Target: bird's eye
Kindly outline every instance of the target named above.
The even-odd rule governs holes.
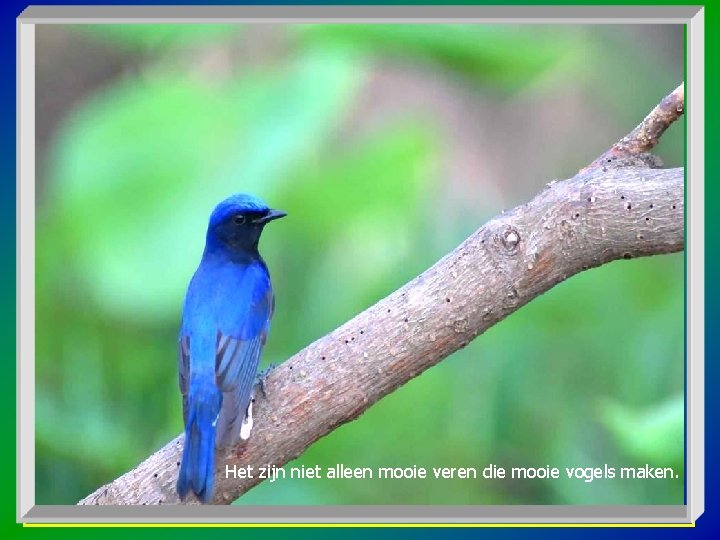
[[[246,222],[246,218],[244,215],[240,214],[233,216],[233,222],[236,224],[241,225],[245,223]]]

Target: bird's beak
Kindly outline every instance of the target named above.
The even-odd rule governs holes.
[[[286,216],[288,214],[284,211],[271,209],[263,216],[255,220],[255,223],[264,224],[269,222]]]

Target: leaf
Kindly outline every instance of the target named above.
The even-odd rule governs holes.
[[[434,164],[437,148],[432,132],[427,127],[411,123],[384,125],[382,129],[357,145],[314,169],[308,168],[293,181],[282,195],[283,203],[292,218],[303,225],[283,232],[283,250],[287,256],[287,265],[303,265],[286,267],[276,278],[280,288],[285,274],[303,276],[304,298],[323,298],[329,289],[334,291],[330,303],[314,302],[310,305],[305,301],[277,312],[278,317],[303,309],[313,333],[328,330],[367,305],[368,301],[381,297],[417,269],[418,260],[412,256],[416,233],[414,226],[423,207],[422,196],[434,173]],[[347,284],[348,276],[352,276],[352,284]],[[286,327],[296,326],[289,320]]]
[[[640,461],[647,461],[652,466],[664,466],[683,462],[684,450],[684,401],[682,396],[675,396],[646,409],[630,409],[619,403],[608,401],[601,406],[601,421],[612,434],[619,445],[630,455]]]
[[[162,318],[178,312],[185,288],[200,257],[208,217],[215,204],[233,192],[245,191],[270,197],[303,156],[322,143],[340,117],[363,71],[348,55],[308,54],[300,58],[284,72],[272,74],[253,73],[214,87],[178,74],[159,73],[145,80],[127,79],[83,104],[64,127],[57,146],[55,176],[47,198],[55,203],[57,219],[44,221],[38,233],[56,239],[63,260],[70,261],[100,304],[112,313],[136,317]]]
[[[77,33],[127,50],[151,50],[164,49],[195,44],[221,41],[238,34],[242,30],[242,25],[236,24],[163,24],[101,24],[73,25],[69,27]]]
[[[460,24],[361,24],[333,25],[323,24],[319,25],[299,25],[292,28],[297,34],[302,43],[345,48],[387,58],[409,59],[414,62],[431,63],[467,76],[479,83],[510,87],[522,84],[557,62],[573,55],[578,41],[578,33],[572,31],[540,26],[531,28],[515,26]]]

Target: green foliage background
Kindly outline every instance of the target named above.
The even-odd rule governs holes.
[[[267,230],[261,248],[273,276],[278,306],[263,363],[278,363],[420,273],[501,208],[523,203],[549,179],[567,177],[632,128],[683,76],[666,57],[682,58],[683,50],[654,51],[660,42],[669,49],[671,26],[650,37],[645,47],[633,45],[633,29],[615,27],[427,25],[301,25],[251,28],[233,25],[106,25],[54,28],[73,44],[73,55],[98,48],[126,67],[103,83],[87,89],[63,113],[46,148],[37,153],[42,174],[37,203],[36,496],[39,504],[70,504],[137,464],[182,430],[176,374],[176,335],[184,290],[201,254],[207,217],[215,202],[236,191],[256,193],[290,216]],[[683,255],[617,262],[573,277],[505,320],[465,348],[372,407],[366,414],[313,445],[296,463],[327,466],[532,466],[674,466],[679,480],[637,481],[597,480],[592,483],[565,480],[283,481],[260,484],[237,504],[679,504],[683,502],[683,402],[684,284]],[[517,145],[515,159],[534,164],[520,177],[505,173],[502,160],[476,173],[485,183],[469,184],[447,174],[450,151],[439,125],[448,120],[432,109],[385,115],[360,128],[362,114],[375,106],[366,90],[378,73],[409,70],[433,84],[438,81],[495,111],[530,106],[526,121],[551,125],[577,113],[577,103],[565,103],[576,89],[598,124],[554,142],[567,150],[553,155],[553,141],[538,140],[529,146]],[[79,63],[47,65],[40,63],[38,96],[51,101],[56,77],[72,78]],[[673,127],[658,149],[668,165],[683,164],[683,128]],[[519,136],[500,117],[482,127],[503,147],[514,148]],[[38,59],[53,52],[39,40]]]

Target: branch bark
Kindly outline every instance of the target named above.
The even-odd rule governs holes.
[[[355,419],[378,400],[464,346],[480,334],[556,284],[581,271],[615,260],[681,251],[684,247],[684,169],[651,169],[652,162],[631,159],[650,150],[667,126],[682,113],[682,85],[651,112],[639,127],[571,179],[551,183],[531,201],[489,221],[454,250],[421,275],[326,336],[305,348],[270,373],[266,382],[268,398],[257,397],[254,410],[255,426],[250,440],[218,456],[215,503],[227,505],[262,480],[225,478],[225,467],[281,466],[300,455],[309,445],[341,425]],[[175,488],[183,441],[182,434],[129,472],[83,499],[79,504],[179,504]]]
[[[644,165],[652,167],[663,165],[659,159],[649,154],[650,150],[656,146],[665,130],[684,113],[684,83],[682,83],[670,94],[663,99],[634,130],[620,140],[583,170],[601,167],[606,167],[611,164],[615,166],[632,165]]]

